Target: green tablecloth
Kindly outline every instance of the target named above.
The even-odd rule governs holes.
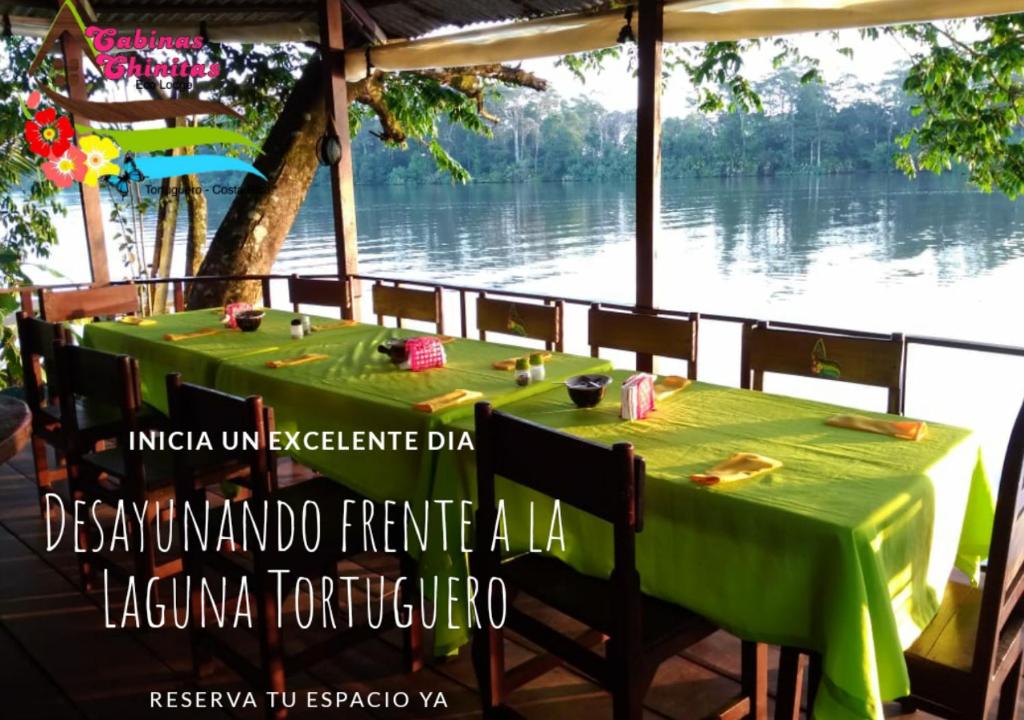
[[[512,372],[492,369],[492,363],[528,353],[521,347],[458,338],[446,345],[447,367],[415,373],[398,369],[375,348],[386,338],[424,335],[418,332],[363,324],[314,333],[300,340],[290,340],[288,333],[292,313],[269,311],[259,331],[251,333],[234,332],[173,342],[163,340],[164,333],[186,332],[216,325],[215,314],[207,310],[157,317],[153,326],[134,326],[113,322],[88,324],[84,344],[100,349],[139,357],[145,398],[159,407],[166,408],[165,375],[179,370],[186,380],[242,396],[259,393],[274,410],[277,428],[283,432],[415,431],[422,440],[429,431],[444,431],[445,422],[473,415],[473,402],[431,414],[414,409],[411,405],[459,389],[478,391],[498,407],[552,389],[555,382],[576,374],[607,371],[611,364],[600,359],[555,353],[547,363],[547,381],[523,387],[516,386]],[[405,501],[420,504],[436,496],[432,485],[437,454],[426,451],[354,451],[301,449],[287,453],[302,463],[375,500]],[[419,559],[423,576],[465,576],[461,556],[442,551],[440,539],[432,535],[428,553]],[[443,654],[462,646],[469,636],[463,631],[439,627],[435,631],[436,651]],[[266,367],[267,360],[293,357],[306,353],[323,353],[328,359],[293,367],[273,369]],[[440,532],[441,523],[431,516],[430,533]]]
[[[217,313],[208,309],[155,317],[154,325],[136,326],[113,322],[87,324],[83,343],[105,351],[131,354],[139,359],[144,397],[159,408],[166,409],[165,378],[169,372],[181,372],[185,380],[242,396],[258,393],[274,409],[278,427],[281,431],[441,431],[444,422],[472,415],[472,402],[431,414],[416,410],[411,405],[459,389],[478,391],[498,407],[545,391],[571,375],[609,370],[609,362],[555,352],[547,364],[548,380],[525,387],[516,386],[511,372],[492,369],[492,363],[529,352],[520,347],[456,338],[446,346],[447,366],[417,373],[397,369],[376,347],[387,338],[424,335],[414,331],[361,324],[316,332],[300,340],[290,339],[289,326],[296,314],[268,309],[260,330],[251,333],[231,332],[173,342],[163,339],[166,333],[185,333],[218,325]],[[375,499],[415,500],[427,497],[433,456],[425,452],[351,452],[302,450],[292,453],[297,459]],[[307,353],[323,353],[328,359],[298,366],[273,369],[266,367],[266,361],[295,357]],[[337,323],[333,320],[315,318],[312,322]]]
[[[186,382],[214,387],[217,371],[225,360],[251,355],[270,358],[304,353],[311,340],[344,334],[345,341],[375,331],[376,326],[362,325],[327,331],[299,340],[290,339],[290,323],[297,315],[281,311],[268,310],[259,330],[251,333],[235,331],[171,342],[164,339],[166,333],[181,334],[220,326],[221,312],[212,310],[198,310],[183,313],[155,316],[153,325],[137,326],[116,322],[96,322],[85,325],[83,345],[110,352],[128,354],[138,358],[144,396],[147,402],[166,412],[166,374],[179,371]],[[337,323],[337,319],[317,318],[316,322]]]
[[[165,373],[180,370],[188,380],[238,394],[260,393],[275,410],[279,429],[305,431],[472,430],[472,404],[433,414],[416,411],[410,405],[457,388],[477,390],[508,412],[603,443],[630,440],[647,462],[647,516],[638,551],[645,591],[701,613],[742,637],[822,652],[826,677],[814,714],[825,720],[880,717],[882,700],[904,695],[909,688],[902,652],[934,614],[949,571],[954,564],[971,575],[987,552],[993,517],[992,495],[969,431],[932,425],[927,439],[917,444],[823,425],[824,418],[843,409],[797,399],[697,384],[661,404],[650,420],[630,423],[618,420],[618,384],[598,409],[576,410],[563,389],[550,382],[517,389],[510,373],[492,370],[490,362],[523,353],[521,348],[460,339],[448,345],[449,367],[419,374],[396,370],[374,349],[383,338],[418,334],[368,325],[325,331],[295,342],[287,337],[291,314],[271,310],[257,334],[231,333],[173,343],[162,340],[165,332],[186,332],[217,323],[210,310],[159,317],[151,328],[97,322],[86,327],[85,344],[139,357],[147,400],[163,405]],[[472,452],[295,452],[295,458],[377,500],[471,499],[476,495]],[[582,571],[602,577],[610,571],[611,536],[600,524],[565,507],[566,561]],[[762,453],[785,463],[781,470],[747,483],[709,488],[692,485],[689,476],[741,451]],[[432,549],[421,560],[424,575],[466,575],[465,559],[456,552],[437,552],[438,523],[431,523]],[[527,501],[545,499],[504,486],[512,539],[525,543]],[[607,370],[607,362],[558,354],[548,365],[549,382],[578,373]],[[330,357],[318,363],[272,370],[264,362],[307,352],[323,352]],[[438,631],[437,650],[448,652],[466,640],[465,631]]]
[[[692,609],[742,637],[817,651],[823,654],[825,680],[814,711],[817,718],[881,718],[881,701],[904,696],[910,688],[902,653],[934,615],[953,565],[973,575],[980,559],[986,558],[994,512],[993,497],[969,430],[931,424],[926,440],[913,442],[826,426],[823,420],[843,409],[813,402],[698,383],[667,400],[646,421],[628,422],[618,419],[618,384],[612,386],[604,403],[593,410],[576,410],[563,392],[552,392],[507,406],[506,412],[601,443],[632,442],[647,464],[645,527],[638,541],[638,560],[645,592]],[[612,567],[611,527],[563,506],[566,535],[565,561],[584,573],[607,577]],[[708,488],[692,483],[689,477],[738,452],[755,452],[782,461],[784,467],[760,479]],[[442,456],[434,491],[440,498],[474,494],[473,455],[467,452]],[[551,502],[529,491],[503,483],[512,540],[524,543],[529,500],[538,501],[537,517],[545,518]],[[537,520],[537,544],[546,542],[547,522]],[[471,428],[472,420],[455,421],[453,427]]]
[[[444,429],[444,423],[473,414],[472,401],[435,413],[424,413],[411,405],[460,389],[476,391],[498,407],[549,390],[554,384],[547,381],[518,388],[511,372],[492,369],[493,362],[524,354],[523,348],[456,338],[446,346],[447,366],[417,373],[397,369],[376,348],[384,339],[422,335],[418,332],[369,325],[351,336],[348,329],[317,334],[303,340],[302,352],[316,352],[330,356],[325,360],[289,368],[266,368],[266,359],[286,358],[299,353],[291,349],[229,359],[218,368],[215,384],[218,389],[238,395],[259,394],[274,408],[279,430],[309,432],[334,431],[416,431],[421,434]],[[434,456],[427,452],[365,451],[361,452],[313,451],[303,449],[292,454],[300,461],[377,500],[391,499],[417,501],[429,498]],[[557,353],[546,363],[549,380],[559,380],[575,374],[608,370],[609,364],[603,360]]]

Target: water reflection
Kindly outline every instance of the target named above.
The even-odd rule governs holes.
[[[717,179],[666,182],[663,192],[663,228],[658,246],[657,301],[662,306],[877,329],[922,332],[1024,343],[1024,328],[983,318],[1005,319],[1001,313],[1014,300],[1024,264],[1024,217],[1019,206],[1001,197],[966,190],[961,179],[924,177],[914,182],[895,176],[866,176]],[[518,288],[580,297],[627,301],[633,296],[633,186],[624,184],[547,184],[357,188],[360,265],[365,272]],[[275,267],[280,272],[323,272],[335,269],[333,229],[328,184],[320,181],[311,190]],[[83,269],[77,241],[59,253],[55,263],[73,277]],[[214,228],[227,209],[227,201],[213,196],[209,210]],[[66,220],[68,237],[79,238],[78,216],[72,211]]]

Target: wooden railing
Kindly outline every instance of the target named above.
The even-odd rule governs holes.
[[[589,306],[598,302],[605,308],[637,313],[637,308],[633,306],[586,299],[491,288],[484,288],[403,278],[358,274],[349,277],[366,281],[377,281],[409,286],[441,289],[458,293],[462,320],[462,336],[466,338],[468,330],[465,325],[466,294],[487,294],[526,299],[549,304],[560,302],[568,305]],[[1024,347],[919,335],[905,335],[906,343],[913,344],[1020,357],[1024,357]],[[859,336],[887,339],[891,334],[825,326],[778,321],[769,321],[773,327],[814,332],[838,334],[851,333]],[[741,316],[699,312],[701,320],[740,324],[748,324],[767,320],[763,317]],[[698,311],[682,311],[670,309],[654,308],[646,312],[669,316],[688,317]]]
[[[630,312],[638,312],[636,306],[540,293],[533,293],[497,288],[488,288],[399,277],[362,274],[348,275],[349,280],[376,282],[441,290],[458,294],[460,313],[460,332],[462,337],[468,337],[467,301],[470,296],[491,295],[528,300],[545,304],[563,303],[567,305],[589,306],[599,302],[605,308]],[[141,285],[171,284],[174,311],[179,312],[185,310],[185,289],[190,284],[208,282],[257,281],[261,283],[263,305],[271,307],[271,283],[275,280],[286,280],[292,275],[280,274],[254,274],[250,275],[197,276],[115,281],[114,285],[134,284]],[[907,344],[1018,357],[1024,357],[1024,347],[913,334],[904,336]],[[19,294],[23,308],[31,312],[36,305],[36,295],[42,291],[88,287],[90,283],[65,283],[41,286],[25,286],[0,289],[0,294]],[[808,324],[769,321],[774,327],[825,333],[852,333],[867,337],[888,338],[888,334]],[[711,313],[699,313],[702,320],[741,324],[765,321],[763,317],[741,316]],[[687,317],[694,312],[652,307],[645,312],[668,316]],[[337,274],[311,274],[303,277],[338,278]]]

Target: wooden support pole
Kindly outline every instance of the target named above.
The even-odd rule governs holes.
[[[99,187],[79,183],[81,205],[92,280],[94,284],[105,285],[110,282],[110,278],[103,224],[103,213],[101,205]],[[61,47],[63,55],[68,96],[73,99],[82,100],[87,99],[83,64],[84,60],[84,49],[81,38],[77,34],[65,33],[61,36]],[[71,117],[73,124],[88,125],[87,119]]]
[[[662,75],[663,0],[639,0],[638,44],[638,92],[636,158],[636,304],[641,310],[654,308],[654,269],[655,239],[659,222],[661,199],[661,111]],[[653,359],[649,354],[637,353],[637,370],[652,371]]]
[[[347,88],[345,74],[342,0],[321,0],[320,11],[321,50],[325,61],[325,84],[328,128],[332,127],[341,144],[341,160],[329,168],[336,243],[338,276],[344,278],[357,272],[358,266],[354,184],[349,127]],[[357,318],[361,289],[357,280],[351,280],[350,301],[341,314],[347,319]]]

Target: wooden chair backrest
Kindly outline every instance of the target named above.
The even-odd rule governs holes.
[[[614,525],[617,529],[634,533],[642,529],[643,511],[644,461],[634,455],[632,444],[622,443],[607,447],[523,420],[492,409],[490,403],[478,403],[475,408],[476,447],[478,495],[481,506],[493,507],[495,502],[495,475],[500,476],[567,504]]]
[[[588,317],[589,339],[592,355],[597,358],[600,348],[606,348],[686,360],[688,377],[695,380],[697,376],[697,359],[699,315],[691,314],[689,319],[606,310],[596,304],[591,306]]]
[[[985,682],[1002,660],[999,651],[1009,649],[1013,642],[1021,642],[1020,633],[1024,615],[1024,405],[1022,405],[1011,433],[1004,461],[997,502],[988,569],[986,574],[976,640],[973,671],[981,682]]]
[[[57,291],[43,290],[40,294],[41,315],[43,319],[52,322],[100,317],[108,317],[121,314],[137,314],[139,310],[139,299],[137,286],[129,285],[112,285],[88,288],[79,290]]]
[[[49,403],[57,400],[59,396],[59,380],[55,355],[55,343],[71,344],[70,332],[60,323],[51,323],[27,315],[23,312],[18,312],[16,318],[20,351],[23,369],[25,399],[34,415]]]
[[[398,327],[402,326],[403,319],[435,323],[438,334],[443,333],[442,292],[440,288],[424,290],[388,285],[377,282],[372,287],[373,307],[379,324],[383,324],[385,316],[395,317]]]
[[[291,275],[288,279],[289,299],[293,306],[293,311],[298,313],[300,304],[339,308],[343,310],[349,306],[349,286],[345,280],[325,278],[302,278],[296,275]]]
[[[202,491],[202,485],[196,482],[203,474],[230,463],[248,467],[250,472],[231,481],[249,488],[257,501],[266,500],[277,485],[275,452],[270,448],[270,435],[274,428],[273,409],[265,408],[260,396],[238,397],[200,386],[183,382],[179,373],[171,373],[166,380],[170,425],[176,432],[207,433],[214,450],[195,453],[176,453],[175,458],[175,475],[178,497],[184,499]],[[225,434],[237,434],[233,449],[226,449]]]
[[[142,405],[142,394],[138,361],[132,357],[71,345],[58,341],[55,352],[60,379],[61,424],[69,447],[82,451],[89,450],[79,443],[78,436],[79,429],[76,399],[81,398],[90,400],[94,404],[105,405],[120,413],[121,425],[118,435],[118,446],[123,448],[126,457],[139,455],[129,449],[128,434],[139,430],[138,415]]]
[[[829,379],[886,388],[888,392],[887,413],[903,414],[904,406],[906,344],[903,336],[898,334],[886,337],[860,336],[852,334],[812,332],[775,327],[762,322],[744,325],[741,365],[741,388],[763,390],[764,372]],[[814,357],[822,352],[826,355],[826,360],[837,367],[838,376],[833,377],[816,371]]]
[[[486,340],[486,332],[496,332],[545,341],[547,349],[561,351],[563,347],[563,304],[560,300],[551,305],[545,305],[517,302],[480,296],[477,300],[477,323],[480,339]]]

